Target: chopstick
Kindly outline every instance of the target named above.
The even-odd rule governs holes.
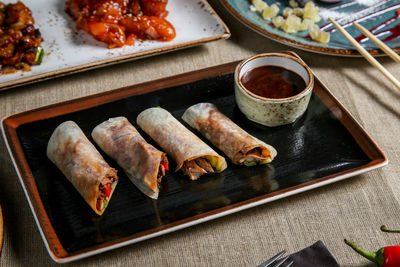
[[[380,48],[389,56],[398,63],[400,63],[400,56],[396,53],[389,47],[383,42],[374,35],[368,30],[364,27],[359,24],[360,23],[354,22],[353,21],[353,25],[358,29],[367,37],[373,42]]]
[[[334,20],[334,19],[330,18],[329,19],[332,23],[344,36],[358,51],[361,55],[375,67],[399,89],[400,89],[400,82],[389,72],[368,52],[344,29]]]

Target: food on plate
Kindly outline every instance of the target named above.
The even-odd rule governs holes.
[[[273,147],[254,137],[249,134],[232,121],[218,110],[216,106],[210,103],[199,103],[188,108],[185,112],[182,117],[184,121],[197,130],[213,144],[226,154],[234,164],[242,164],[248,166],[253,166],[259,164],[263,164],[270,163],[278,153]]]
[[[269,5],[262,0],[251,0],[250,10],[258,13],[262,16],[264,20],[271,21],[273,26],[287,33],[295,33],[308,30],[310,39],[326,44],[330,41],[330,33],[322,31],[316,23],[320,21],[321,19],[319,15],[319,7],[315,5],[312,1],[307,2],[303,8],[298,7],[298,3],[294,0],[290,0],[289,3],[290,7],[283,7],[282,16],[279,16],[280,10],[277,4]]]
[[[61,124],[55,129],[50,138],[47,148],[47,156],[62,172],[77,190],[89,205],[98,215],[102,215],[106,208],[116,187],[118,180],[116,170],[110,167],[93,145],[88,139],[76,123],[72,121],[66,121]]]
[[[41,45],[42,40],[39,30],[35,28],[31,11],[21,2],[7,5],[0,1],[0,73],[5,74],[13,73],[18,70],[29,71],[31,65],[38,65],[42,62],[44,51]]]
[[[310,35],[312,39],[322,43],[325,44],[327,44],[330,40],[330,34],[331,33],[322,31],[316,24],[311,24],[311,26],[308,26],[309,32]]]
[[[262,16],[265,20],[270,20],[278,15],[279,11],[279,8],[277,4],[273,4],[270,6],[268,6],[263,9]]]
[[[140,113],[137,118],[137,124],[164,149],[170,157],[174,159],[176,163],[176,171],[181,170],[193,180],[199,179],[200,175],[221,172],[227,168],[226,159],[218,154],[194,134],[185,127],[166,110],[161,108],[149,108]]]
[[[152,198],[157,199],[159,192],[159,185],[163,176],[165,175],[165,171],[169,169],[168,160],[165,153],[160,151],[146,141],[129,121],[124,117],[116,117],[108,120],[96,126],[92,132],[92,136],[95,142],[112,158],[122,167],[129,178],[143,193]]]
[[[163,41],[169,41],[175,38],[176,34],[174,27],[166,18],[168,11],[166,10],[167,0],[67,0],[66,5],[66,11],[76,22],[76,26],[78,30],[83,30],[89,33],[97,40],[106,43],[109,48],[121,47],[125,45],[133,45],[136,40],[144,40],[149,39]]]
[[[306,2],[308,3],[304,6],[303,19],[309,19],[313,21],[314,22],[319,22],[321,19],[319,15],[319,7],[318,7],[313,3],[315,2],[309,1],[311,2]]]
[[[290,0],[289,3],[290,7],[295,8],[296,8],[300,5],[294,0]]]

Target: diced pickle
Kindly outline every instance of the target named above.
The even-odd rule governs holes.
[[[283,24],[285,21],[282,16],[277,16],[273,18],[272,21],[272,22],[276,28],[280,28]]]
[[[287,17],[293,14],[293,9],[289,7],[286,7],[283,11],[283,13],[282,13],[284,17]]]
[[[329,32],[325,32],[320,30],[317,40],[318,41],[324,44],[327,44],[330,40],[330,34]]]
[[[262,0],[252,0],[252,4],[249,9],[253,12],[259,12],[263,19],[268,20],[272,19],[272,23],[275,27],[283,30],[284,32],[293,34],[302,31],[309,30],[309,34],[313,40],[326,44],[330,41],[330,33],[321,31],[316,23],[322,19],[319,15],[319,7],[315,5],[312,1],[307,2],[304,8],[300,8],[295,0],[289,0],[289,7],[285,7],[282,12],[282,16],[278,16],[279,12],[278,2],[270,6]]]
[[[289,3],[289,5],[293,8],[294,8],[298,7],[298,3],[294,0],[290,0]]]
[[[284,24],[283,23],[282,28],[285,32],[290,33],[295,33],[299,31],[301,24],[301,19],[298,17],[294,15],[290,15],[286,20]]]
[[[279,8],[276,4],[272,4],[272,5],[264,9],[262,15],[265,20],[270,20],[274,17],[279,13]]]
[[[304,9],[302,8],[296,7],[298,8],[294,8],[293,10],[293,14],[299,17],[302,17],[304,13]]]
[[[253,0],[252,3],[255,7],[257,11],[261,12],[267,7],[269,6],[263,1],[261,0]]]
[[[315,22],[319,22],[321,18],[320,19],[319,13],[319,9],[314,3],[310,1],[309,3],[308,1],[304,8],[304,12],[303,17],[305,19],[310,19]]]
[[[320,30],[318,26],[315,24],[313,24],[309,26],[309,33],[311,37],[313,40],[317,40]]]
[[[309,27],[310,27],[315,23],[312,20],[308,19],[304,19],[301,24],[300,29],[300,31],[304,31],[309,29]]]

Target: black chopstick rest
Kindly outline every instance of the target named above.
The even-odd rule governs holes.
[[[340,266],[321,240],[317,241],[317,242],[310,246],[290,255],[290,259],[294,261],[293,266],[300,267],[338,267]]]

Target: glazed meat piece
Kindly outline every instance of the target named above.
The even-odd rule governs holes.
[[[168,15],[168,11],[166,10],[167,0],[141,0],[143,8],[145,14],[149,16],[155,16],[160,18],[164,18]]]
[[[135,36],[141,39],[151,39],[163,41],[168,41],[172,40],[175,36],[175,31],[171,24],[167,20],[159,18],[155,16],[140,16],[136,17],[128,17],[121,20],[121,24],[125,27],[127,33]]]
[[[34,20],[32,16],[31,11],[21,2],[17,2],[16,4],[12,4],[8,5],[5,9],[5,13],[6,17],[5,19],[5,23],[11,27],[9,28],[20,30],[30,25],[34,25]]]
[[[125,45],[133,45],[135,40],[142,40],[149,39],[163,41],[169,41],[175,38],[176,33],[174,27],[165,18],[168,13],[166,9],[167,0],[150,1],[148,0],[68,0],[66,3],[66,10],[76,22],[76,26],[78,30],[82,29],[90,34],[97,40],[106,43],[109,48],[121,47]]]
[[[42,39],[39,30],[34,27],[34,20],[31,12],[21,1],[14,4],[5,5],[4,3],[0,3],[0,69],[2,74],[12,73],[20,69],[24,71],[30,70],[30,65],[36,65],[41,64],[44,52],[41,46]]]

